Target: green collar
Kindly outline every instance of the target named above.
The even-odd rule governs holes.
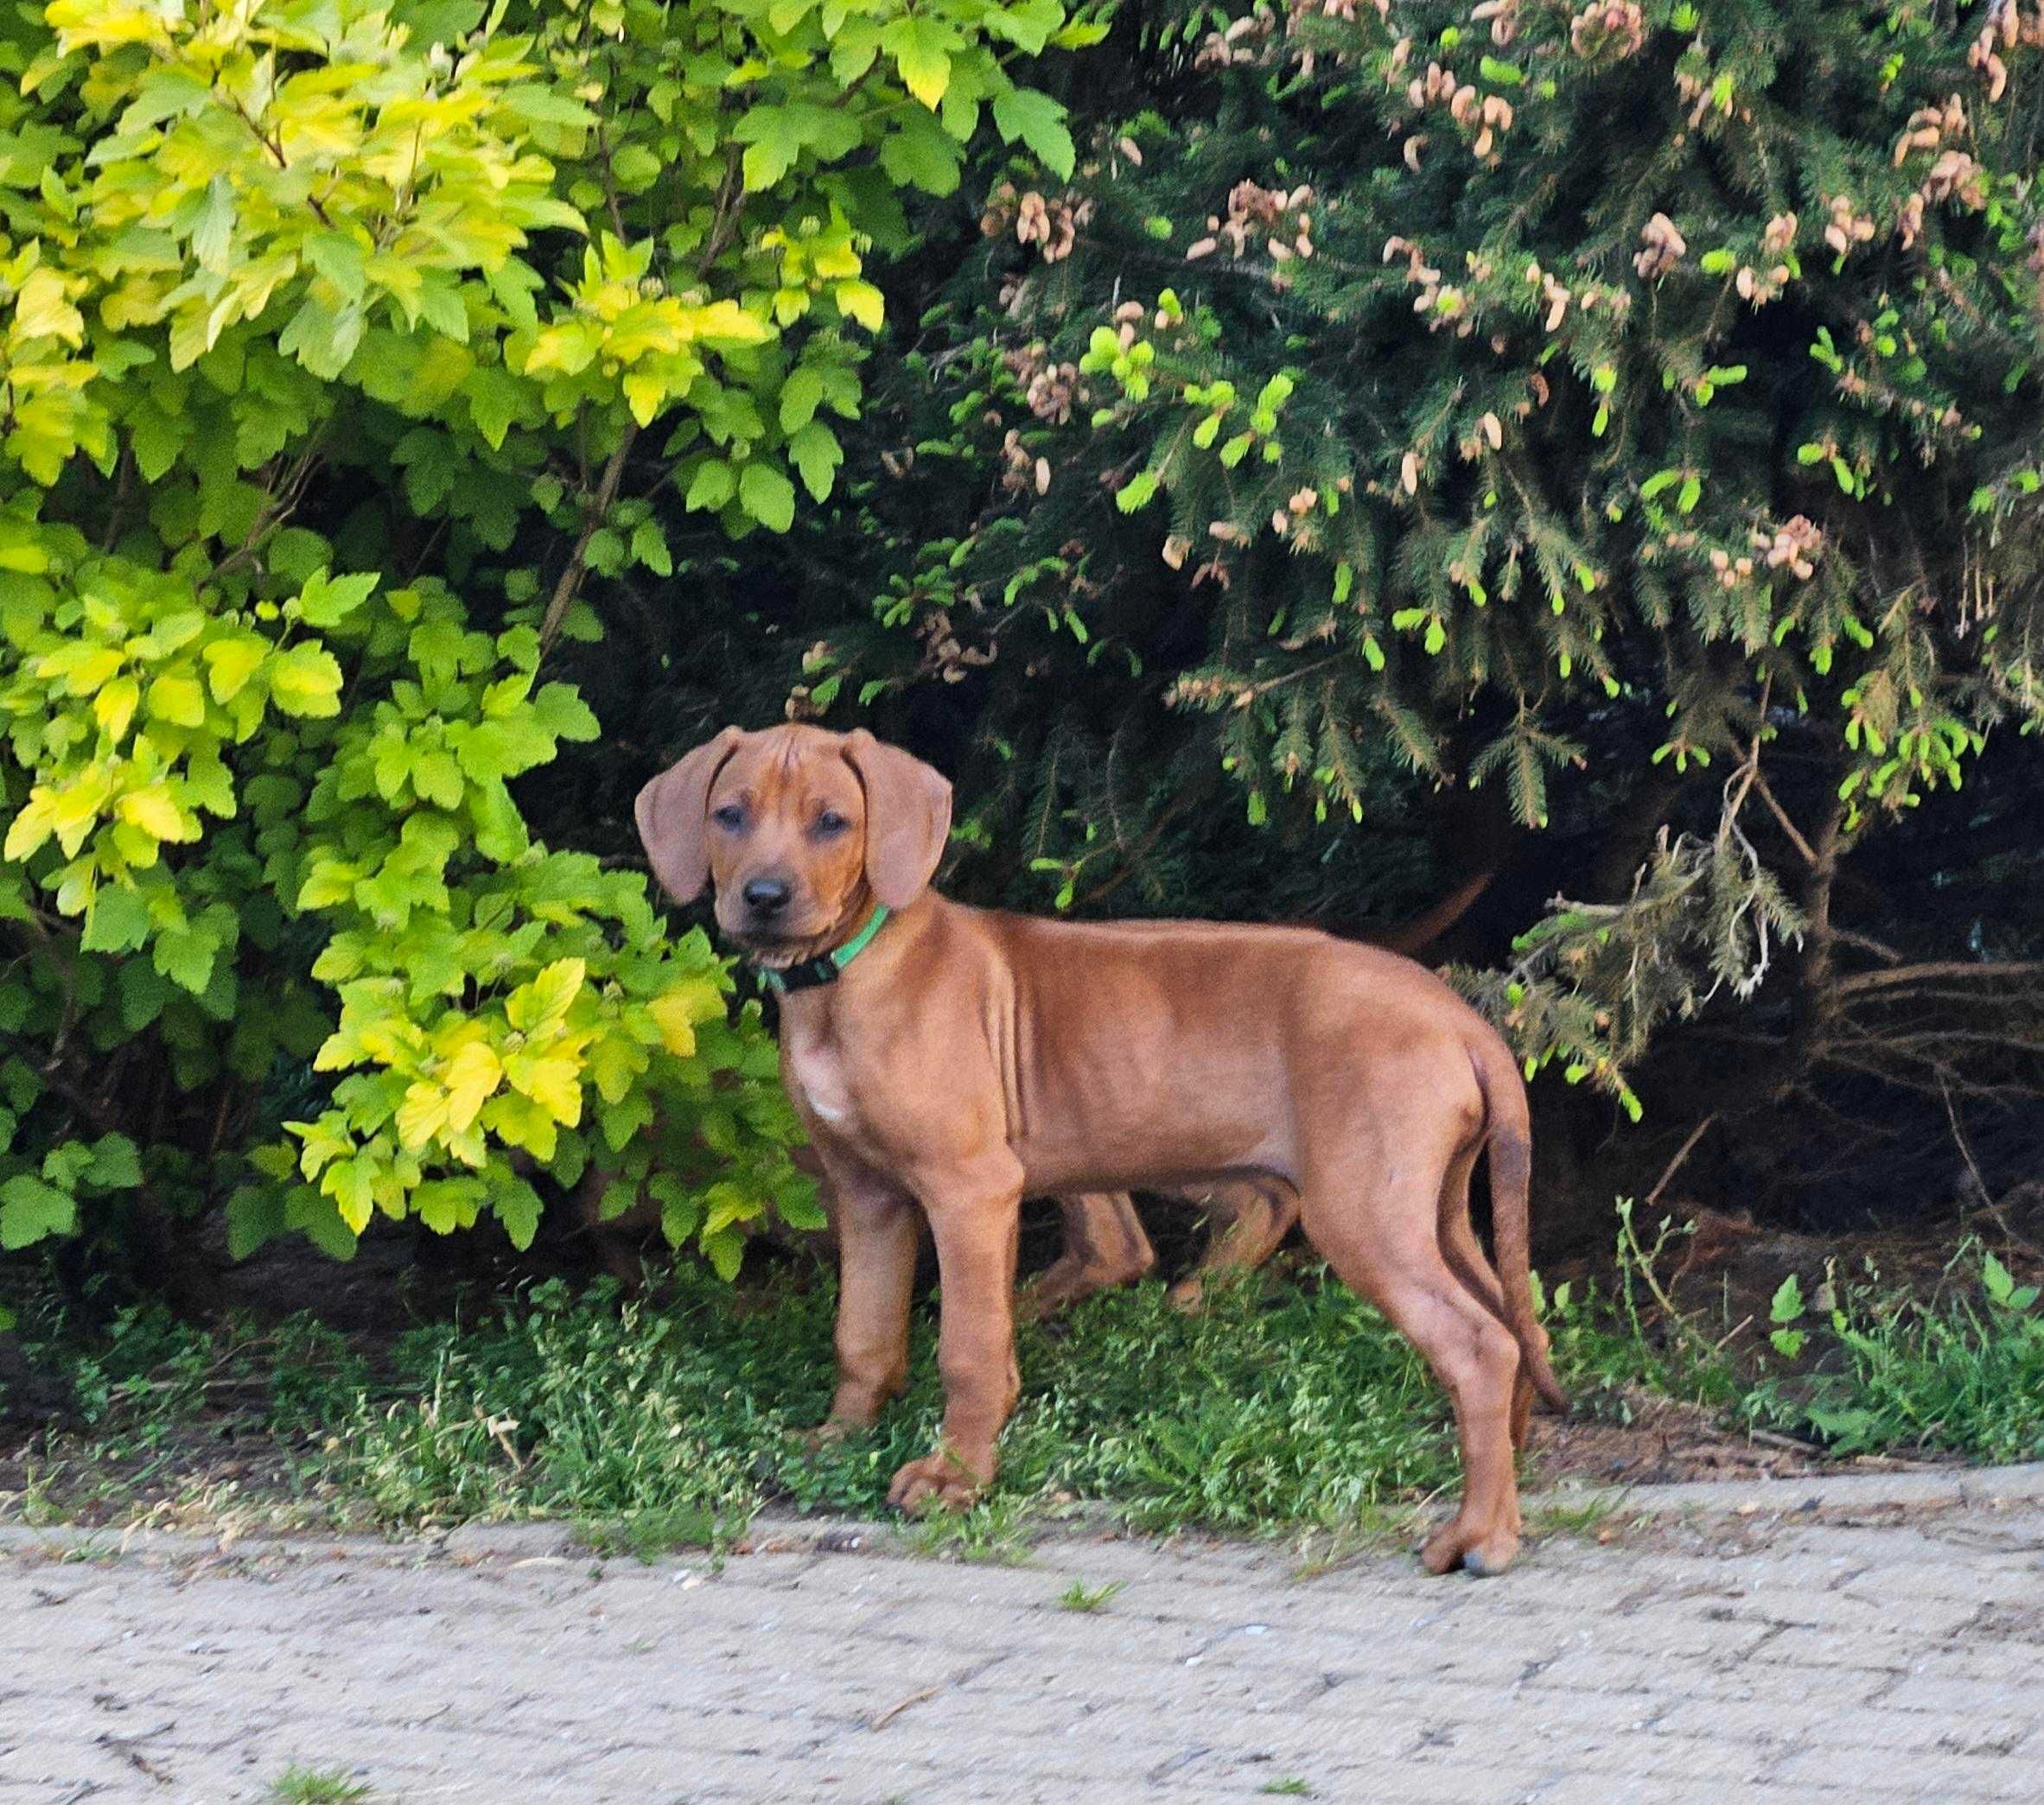
[[[845,967],[871,942],[891,912],[885,905],[878,905],[868,922],[852,939],[825,955],[780,969],[756,967],[762,985],[778,995],[835,982]]]

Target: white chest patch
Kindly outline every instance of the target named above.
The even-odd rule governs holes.
[[[791,1072],[807,1104],[822,1121],[837,1125],[849,1120],[852,1113],[852,1103],[843,1063],[834,1047],[813,1045],[795,1046],[791,1054]]]

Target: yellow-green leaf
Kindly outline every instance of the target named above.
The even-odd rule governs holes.
[[[441,1076],[448,1094],[448,1123],[456,1133],[466,1129],[474,1120],[485,1101],[496,1090],[503,1074],[503,1067],[494,1049],[487,1043],[477,1039],[464,1046],[447,1065]]]
[[[400,1143],[406,1147],[417,1148],[430,1141],[450,1121],[450,1099],[449,1092],[439,1084],[422,1078],[409,1085],[397,1115],[397,1127]]]
[[[161,781],[126,793],[120,799],[117,809],[121,818],[159,841],[175,842],[197,837],[196,829],[172,799],[166,784]]]
[[[278,708],[290,714],[305,717],[329,717],[340,713],[339,697],[342,682],[341,668],[332,654],[315,645],[299,645],[277,655],[271,662],[267,676],[271,692]]]
[[[205,646],[203,655],[208,668],[208,685],[215,701],[225,703],[240,691],[266,658],[271,648],[259,639],[239,638],[215,641]]]
[[[554,961],[527,983],[514,990],[506,1002],[506,1015],[513,1027],[528,1034],[558,1026],[581,989],[586,976],[586,963],[577,957]]]
[[[576,1061],[566,1057],[517,1052],[505,1060],[505,1072],[513,1088],[563,1125],[573,1128],[580,1122],[582,1095]]]

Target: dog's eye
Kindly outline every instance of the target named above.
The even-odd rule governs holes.
[[[743,810],[736,804],[725,804],[714,810],[711,818],[720,825],[729,830],[735,830],[742,826],[744,819]]]
[[[816,832],[822,836],[833,836],[844,831],[850,825],[848,819],[832,809],[826,808],[819,813],[815,824]]]

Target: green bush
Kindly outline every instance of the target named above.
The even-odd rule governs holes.
[[[785,1150],[796,1131],[755,1014],[728,1017],[728,974],[700,932],[668,933],[640,876],[534,837],[513,786],[600,723],[549,657],[602,631],[585,579],[672,573],[669,518],[694,509],[733,536],[788,527],[802,487],[827,496],[841,455],[834,426],[860,411],[862,344],[884,321],[869,263],[907,242],[903,194],[949,193],[984,111],[1002,136],[1068,168],[1060,107],[1009,77],[1006,60],[1092,36],[1054,0],[883,0],[853,10],[767,0],[256,3],[61,0],[0,20],[0,373],[6,404],[0,451],[0,1248],[66,1235],[122,1193],[158,1222],[226,1203],[238,1252],[290,1230],[344,1255],[378,1211],[447,1233],[490,1213],[524,1246],[551,1185],[652,1189],[669,1234],[731,1271],[745,1223],[769,1208],[817,1219]]]

